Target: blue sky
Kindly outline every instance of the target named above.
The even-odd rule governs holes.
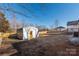
[[[37,3],[33,4],[35,3],[31,4],[33,3],[28,3],[24,4],[0,4],[0,7],[4,8],[8,8],[8,6],[14,10],[20,12],[24,14],[22,15],[16,13],[15,12],[17,21],[24,22],[26,25],[26,23],[30,23],[34,24],[43,25],[47,27],[54,26],[55,26],[55,20],[57,19],[59,23],[59,26],[65,26],[66,27],[67,22],[70,21],[77,20],[79,17],[79,4],[75,4],[71,3],[73,4],[67,3],[62,3],[64,4],[60,3],[44,3],[46,4],[42,3],[37,4],[39,3]],[[12,19],[12,13],[14,12],[8,11],[4,11],[7,18],[7,19],[11,21]]]

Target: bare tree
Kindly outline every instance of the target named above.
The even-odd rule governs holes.
[[[54,25],[55,23],[55,27],[56,29],[59,25],[59,21],[60,20],[56,19]]]

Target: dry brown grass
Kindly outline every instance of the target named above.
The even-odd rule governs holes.
[[[19,51],[19,55],[31,55],[35,56],[33,55],[38,56],[36,55],[40,56],[38,55],[45,56],[57,55],[61,56],[59,55],[67,55],[65,56],[70,55],[78,55],[78,52],[77,54],[75,48],[77,48],[73,46],[68,44],[68,39],[66,35],[52,35],[50,36],[39,38],[35,40],[28,41],[24,42],[21,42],[14,44],[15,48]]]
[[[26,55],[33,56],[62,56],[60,55],[64,56],[62,55],[66,56],[69,55],[67,56],[74,55],[79,55],[79,46],[74,46],[69,44],[68,39],[68,35],[63,35],[65,34],[61,35],[63,34],[57,34],[49,33],[45,35],[49,35],[47,36],[39,37],[39,38],[31,40],[26,41],[22,41],[14,40],[13,41],[11,40],[5,41],[8,43],[12,44],[14,48],[18,51],[18,53],[14,55],[21,55],[26,56],[24,55],[28,56]],[[15,43],[16,42],[18,43]]]

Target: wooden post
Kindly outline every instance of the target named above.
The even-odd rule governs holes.
[[[0,35],[1,36],[0,39],[0,49],[2,46],[2,42],[3,36],[2,38],[3,34],[1,32]]]
[[[79,36],[79,21],[78,23],[78,38]]]
[[[0,49],[2,46],[2,38],[0,38]]]

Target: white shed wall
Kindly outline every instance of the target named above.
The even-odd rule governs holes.
[[[38,29],[34,27],[26,27],[24,28],[23,29],[23,40],[28,39],[29,39],[29,34],[31,30],[33,34],[32,37],[32,38],[36,38],[38,34]]]

